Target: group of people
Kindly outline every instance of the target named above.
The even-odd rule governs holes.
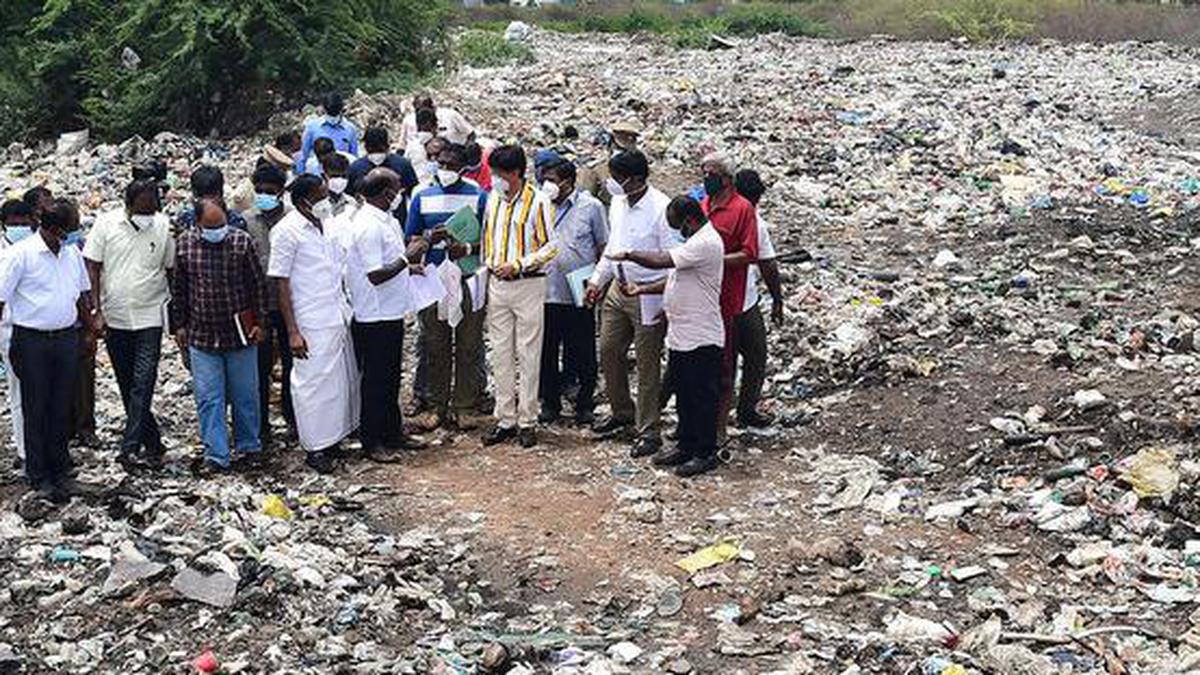
[[[754,170],[739,171],[727,154],[711,153],[699,164],[702,186],[671,199],[651,183],[650,162],[638,148],[636,127],[614,127],[612,150],[603,167],[581,167],[563,149],[542,149],[530,160],[522,146],[481,142],[463,115],[419,95],[394,148],[384,127],[360,130],[344,116],[344,101],[334,94],[323,102],[324,113],[266,147],[248,181],[228,191],[217,167],[199,166],[191,172],[192,202],[171,219],[164,211],[166,167],[159,162],[136,168],[120,207],[98,214],[85,233],[76,204],[39,187],[0,207],[4,228],[0,261],[0,356],[7,367],[14,439],[29,483],[52,501],[70,499],[68,440],[95,443],[93,429],[71,424],[90,405],[80,391],[94,388],[95,345],[105,343],[126,412],[118,456],[130,469],[158,465],[165,449],[152,406],[165,331],[175,340],[192,377],[205,472],[257,464],[273,438],[270,421],[273,372],[281,368],[280,413],[316,472],[333,472],[346,439],[356,433],[366,459],[385,462],[424,444],[408,432],[400,407],[406,316],[419,317],[414,392],[419,408],[430,412],[426,428],[469,429],[493,379],[494,421],[481,437],[485,446],[514,440],[526,448],[537,444],[537,425],[559,422],[568,403],[575,422],[605,437],[632,436],[631,453],[687,477],[713,470],[733,403],[737,359],[744,363],[736,416],[742,425],[764,426],[772,420],[757,409],[766,367],[765,330],[756,281],[761,275],[772,295],[771,320],[782,321],[782,295],[768,228],[756,208],[766,188]],[[679,419],[672,446],[664,447],[660,413],[673,394]],[[611,415],[594,419],[598,373],[602,372]],[[634,347],[637,401],[630,395],[628,351]]]

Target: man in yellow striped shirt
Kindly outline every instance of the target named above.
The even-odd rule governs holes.
[[[517,436],[521,445],[527,448],[536,444],[535,426],[538,412],[538,388],[544,315],[542,309],[546,286],[544,267],[557,253],[555,247],[547,245],[553,235],[553,204],[526,179],[527,161],[524,151],[515,144],[493,149],[488,161],[493,177],[493,189],[488,199],[481,248],[483,262],[489,270],[487,322],[491,346],[490,359],[495,381],[495,425],[483,437],[484,445],[493,445]]]

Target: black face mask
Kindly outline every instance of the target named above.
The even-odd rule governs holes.
[[[723,180],[720,176],[713,174],[709,174],[704,177],[703,185],[706,193],[709,197],[713,197],[720,193],[724,186]]]

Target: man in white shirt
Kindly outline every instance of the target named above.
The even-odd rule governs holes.
[[[660,191],[648,184],[649,166],[644,154],[635,150],[616,155],[609,162],[610,177],[605,185],[613,197],[609,212],[610,232],[604,255],[587,285],[586,300],[590,307],[602,301],[599,358],[612,411],[608,418],[598,421],[593,430],[602,435],[614,434],[635,422],[637,439],[631,449],[632,457],[653,456],[661,447],[660,422],[661,356],[666,327],[657,316],[657,298],[645,300],[625,295],[617,288],[606,289],[613,279],[649,285],[666,277],[663,272],[633,263],[616,263],[610,255],[630,250],[666,251],[680,242],[678,234],[669,228],[665,214],[669,199]],[[632,342],[635,348],[638,390],[636,409],[630,395],[626,354]]]
[[[457,144],[466,144],[475,137],[475,130],[462,114],[452,108],[441,106],[436,106],[431,96],[424,94],[414,96],[413,103],[413,110],[408,113],[402,121],[401,144],[407,146],[408,142],[418,133],[417,112],[423,109],[434,111],[436,120],[436,128],[433,133]]]
[[[331,216],[327,185],[320,176],[304,175],[295,179],[290,188],[294,209],[271,230],[271,250],[268,275],[277,285],[279,305],[288,333],[289,346],[294,358],[290,384],[300,444],[307,451],[306,464],[319,473],[331,473],[337,445],[355,429],[359,422],[358,374],[354,359],[349,328],[351,313],[343,288],[343,249],[325,235],[324,224]]]
[[[674,466],[679,477],[691,477],[713,470],[717,465],[717,410],[720,391],[720,371],[725,332],[720,303],[725,251],[722,237],[706,219],[699,203],[690,197],[676,197],[667,207],[667,217],[672,228],[681,231],[686,242],[667,251],[633,251],[611,254],[614,261],[628,260],[650,269],[671,269],[667,278],[644,285],[630,281],[621,291],[633,297],[662,293],[667,323],[666,341],[669,351],[669,366],[677,401],[678,423],[678,448],[658,454],[653,461],[658,466]]]
[[[10,355],[20,381],[25,429],[25,474],[30,484],[44,496],[60,504],[69,501],[68,473],[70,460],[67,448],[69,419],[76,380],[79,374],[80,324],[89,332],[93,331],[88,278],[79,249],[65,244],[69,234],[79,229],[79,215],[74,203],[59,199],[43,211],[38,232],[15,245],[0,259],[0,311],[11,309],[13,333]]]
[[[405,199],[399,175],[387,168],[376,168],[369,172],[358,187],[364,202],[353,218],[347,260],[347,276],[354,317],[351,331],[361,377],[361,420],[359,435],[365,457],[375,461],[394,461],[396,451],[403,449],[419,449],[422,445],[404,434],[399,403],[402,372],[404,317],[407,312],[409,261],[419,262],[425,247],[425,241],[417,238],[406,252],[403,231],[392,213]]]
[[[20,382],[12,365],[9,352],[13,328],[10,308],[6,308],[0,320],[0,361],[4,365],[8,388],[7,393],[12,430],[12,440],[16,448],[16,454],[20,462],[24,462],[24,426],[20,393]],[[0,210],[0,220],[4,227],[3,237],[0,237],[0,257],[12,246],[33,235],[35,231],[35,222],[32,208],[22,200],[13,199],[4,203]]]
[[[93,321],[104,337],[126,414],[126,420],[120,445],[120,460],[127,466],[159,463],[163,450],[161,435],[152,411],[152,400],[157,377],[166,308],[169,298],[169,274],[175,260],[175,242],[168,217],[161,213],[157,183],[139,179],[126,186],[124,207],[101,214],[87,237],[83,253],[90,280],[92,305],[98,307]]]
[[[742,360],[742,376],[737,402],[737,422],[742,427],[767,427],[774,421],[772,417],[757,410],[766,376],[767,352],[766,328],[760,308],[757,282],[760,275],[765,283],[772,298],[771,321],[778,327],[783,321],[783,297],[775,250],[770,235],[768,222],[762,218],[759,202],[766,189],[758,173],[752,169],[743,169],[735,175],[736,190],[753,205],[758,213],[758,260],[749,268],[743,311],[735,320],[738,337],[737,351]]]

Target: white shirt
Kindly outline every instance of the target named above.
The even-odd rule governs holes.
[[[293,312],[297,324],[302,330],[308,328],[328,328],[346,325],[350,313],[343,289],[342,272],[345,254],[339,245],[319,230],[300,211],[291,211],[271,230],[270,239],[271,246],[268,277],[289,279]]]
[[[474,129],[462,114],[452,108],[444,107],[438,107],[436,113],[438,124],[438,135],[456,144],[465,144]],[[417,128],[415,112],[409,112],[403,119],[400,143],[405,146],[417,134]]]
[[[759,214],[757,219],[758,227],[758,248],[759,252],[758,261],[771,260],[777,256],[769,232],[769,223]],[[743,312],[747,311],[755,306],[759,301],[759,296],[757,288],[757,283],[761,275],[757,264],[751,265],[748,272]]]
[[[139,229],[133,225],[124,208],[120,208],[100,214],[87,236],[83,252],[84,258],[101,264],[101,308],[108,326],[121,330],[137,330],[162,327],[164,310],[170,296],[166,271],[173,267],[175,259],[175,242],[168,217],[161,213],[155,214],[154,222],[150,227]]]
[[[78,320],[77,302],[81,294],[90,291],[90,286],[81,254],[75,246],[61,245],[58,254],[51,252],[41,235],[36,233],[9,248],[0,259],[0,299],[11,312],[12,323],[16,326],[45,331],[61,330],[72,327]]]
[[[348,283],[355,320],[364,323],[401,320],[405,313],[407,287],[404,275],[397,275],[378,286],[370,282],[366,275],[382,269],[402,256],[405,250],[403,232],[398,222],[393,216],[370,204],[364,204],[358,211],[353,221],[352,230],[353,235],[347,258]]]
[[[711,224],[707,224],[682,244],[673,248],[669,252],[674,264],[668,275],[663,301],[663,307],[667,317],[666,343],[669,349],[676,351],[690,351],[703,346],[723,347],[725,336],[720,304],[720,295],[724,266],[724,244],[720,235]]]
[[[682,241],[681,235],[667,225],[666,210],[671,198],[649,185],[646,192],[631,208],[625,196],[613,197],[609,209],[609,239],[604,252],[590,280],[592,286],[601,286],[613,279],[617,272],[616,264],[605,256],[609,254],[632,251],[662,251],[671,249]],[[627,281],[638,283],[651,283],[664,277],[663,271],[647,269],[633,263],[626,261],[621,263]]]

